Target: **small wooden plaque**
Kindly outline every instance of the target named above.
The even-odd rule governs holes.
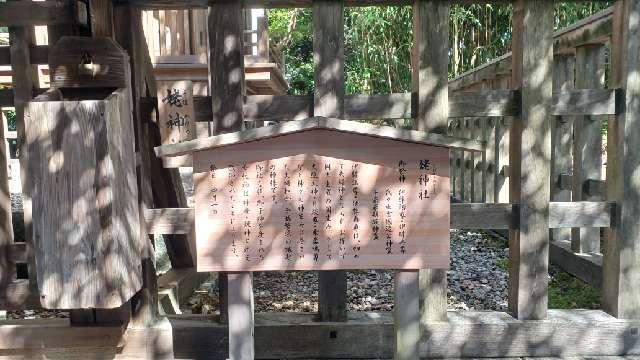
[[[396,269],[449,268],[449,148],[374,137],[325,129],[314,129],[307,131],[194,152],[194,179],[196,190],[197,271],[251,271],[361,269],[387,268]]]

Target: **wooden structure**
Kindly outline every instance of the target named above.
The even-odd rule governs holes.
[[[637,285],[640,281],[640,191],[634,178],[640,166],[638,142],[640,135],[640,49],[640,0],[617,0],[608,21],[610,32],[596,33],[597,20],[554,38],[551,0],[514,1],[512,57],[505,58],[511,70],[496,79],[502,86],[486,84],[462,91],[447,82],[448,21],[450,1],[435,0],[253,1],[88,0],[88,16],[75,16],[84,9],[73,2],[50,0],[39,2],[14,1],[0,3],[0,24],[10,26],[11,47],[0,49],[0,61],[12,65],[14,84],[10,91],[0,90],[0,106],[14,105],[21,120],[25,103],[35,95],[34,64],[47,63],[46,48],[32,46],[32,25],[49,25],[51,41],[66,33],[112,37],[130,56],[133,115],[138,182],[138,206],[142,239],[148,234],[170,234],[167,243],[174,268],[192,269],[194,210],[186,207],[177,187],[175,170],[164,168],[151,150],[161,142],[153,110],[157,102],[153,71],[142,33],[140,9],[208,8],[209,80],[213,90],[209,97],[194,98],[197,137],[241,131],[246,120],[297,120],[314,116],[348,119],[413,118],[416,129],[444,136],[450,120],[477,143],[482,151],[453,151],[453,191],[472,203],[451,204],[451,228],[509,229],[509,313],[446,311],[446,275],[441,269],[397,271],[395,278],[395,317],[385,313],[346,313],[346,278],[341,270],[320,273],[319,314],[253,314],[250,273],[230,273],[223,298],[231,301],[227,325],[217,317],[184,316],[158,320],[156,278],[152,260],[142,259],[143,286],[133,299],[118,310],[72,311],[70,321],[51,320],[0,322],[0,355],[35,357],[41,356],[139,358],[326,358],[511,357],[640,354],[640,298]],[[313,6],[314,18],[315,93],[313,97],[247,95],[244,79],[242,7]],[[373,5],[414,5],[414,94],[344,95],[343,6]],[[550,255],[550,234],[568,234],[570,228],[605,228],[602,274],[603,310],[547,310],[547,271]],[[564,154],[567,144],[558,141],[567,116],[608,116],[606,183],[588,182],[606,190],[600,199],[583,197],[573,203],[552,187],[551,171],[569,164],[553,154]],[[11,310],[41,307],[36,278],[16,279],[16,264],[36,264],[30,229],[25,243],[14,243],[7,222],[2,220],[0,236],[0,307]],[[553,51],[601,42],[610,37],[610,80],[608,89],[588,89],[595,83],[568,80],[572,72]],[[494,165],[479,166],[480,173],[500,174],[493,191],[494,204],[473,195],[491,181],[476,174],[476,162]],[[576,52],[576,64],[599,66],[595,50],[584,48]],[[25,192],[25,226],[31,226],[29,191]],[[471,128],[477,122],[497,125],[495,133]],[[584,180],[558,176],[559,184],[578,184]],[[25,146],[23,121],[17,131],[21,146]],[[20,158],[24,175],[28,169],[23,150]],[[586,169],[585,158],[570,161]],[[0,219],[7,219],[7,204],[3,204]],[[580,176],[595,181],[588,168]]]
[[[317,118],[159,147],[156,152],[165,156],[179,156],[194,153],[194,173],[198,271],[241,271],[320,270],[386,268],[395,269],[449,268],[449,151],[445,146],[455,146],[458,141],[415,132],[378,128],[354,122],[322,118]]]
[[[26,144],[28,151],[28,174],[33,180],[28,187],[32,197],[33,233],[40,300],[43,307],[56,309],[117,308],[127,302],[142,287],[141,260],[145,243],[140,241],[139,219],[137,215],[137,195],[131,105],[129,56],[109,38],[64,37],[51,49],[52,89],[27,104],[25,112]],[[91,61],[87,63],[78,63],[83,56]],[[67,99],[70,91],[72,100]]]

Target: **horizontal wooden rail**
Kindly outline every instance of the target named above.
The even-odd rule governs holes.
[[[30,54],[31,64],[39,65],[42,64],[48,64],[49,45],[35,45],[30,47]],[[10,47],[0,47],[0,66],[4,66],[11,65],[10,54]]]
[[[14,310],[37,309],[41,308],[38,289],[36,285],[31,285],[27,279],[22,280],[16,280],[7,285],[3,285],[2,293],[0,291],[0,309],[5,310]]]
[[[613,27],[612,8],[609,8],[584,19],[573,25],[554,34],[554,53],[558,54],[575,52],[576,47],[582,45],[598,43],[605,43],[611,36]],[[449,91],[459,91],[487,79],[492,79],[501,74],[507,74],[510,72],[512,63],[511,56],[511,52],[504,55],[461,74],[449,82]]]
[[[73,23],[87,25],[87,18],[88,20],[86,5],[79,1],[73,2],[48,0],[35,2],[27,1],[18,1],[0,2],[0,26],[22,26],[45,25],[51,25]]]
[[[449,114],[450,118],[463,117],[491,117],[514,116],[519,114],[520,102],[518,92],[509,90],[481,90],[450,93],[449,102]],[[396,93],[377,95],[355,95],[345,96],[344,119],[351,120],[394,119],[413,118],[417,112],[416,96],[409,93]],[[270,121],[299,120],[313,117],[313,96],[273,95],[253,95],[245,97],[244,116],[246,121]],[[620,112],[622,99],[621,91],[604,89],[588,89],[565,91],[554,94],[553,115],[612,115]],[[194,105],[197,122],[208,122],[212,118],[211,109],[211,98],[207,96],[194,96]],[[154,102],[156,98],[146,98],[145,102]]]
[[[451,208],[451,227],[459,229],[508,229],[512,227],[517,227],[518,222],[515,216],[517,212],[513,211],[514,205],[506,203],[452,203]],[[611,215],[615,204],[611,202],[583,202],[550,202],[549,228],[593,227],[609,227]],[[149,234],[185,234],[193,229],[195,212],[193,208],[167,208],[165,209],[150,209],[145,212],[145,217]]]

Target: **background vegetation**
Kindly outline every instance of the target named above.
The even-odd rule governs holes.
[[[345,8],[345,54],[346,90],[348,94],[363,93],[409,92],[411,87],[412,11],[410,6]],[[449,76],[453,77],[510,51],[512,6],[508,4],[493,4],[459,5],[452,5],[450,27]],[[313,90],[313,63],[312,12],[310,8],[300,9],[273,9],[268,12],[270,34],[287,65],[286,77],[289,82],[291,94],[311,94]],[[561,29],[612,5],[610,1],[588,2],[563,2],[555,4],[555,30]]]

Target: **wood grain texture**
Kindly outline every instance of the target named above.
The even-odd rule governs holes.
[[[565,179],[570,176],[572,169],[573,125],[573,116],[562,116],[556,118],[551,125],[551,186],[550,192],[552,201],[564,202],[571,201],[571,194],[570,187],[565,186]],[[553,84],[554,92],[570,90],[574,88],[574,57],[571,55],[554,55]],[[571,231],[566,229],[556,229],[551,231],[550,235],[551,237],[550,241],[571,239]]]
[[[60,102],[32,102],[28,104],[27,127],[27,138],[29,153],[29,175],[42,180],[33,183],[34,238],[36,242],[37,273],[42,305],[47,308],[73,309],[90,308],[115,308],[126,302],[142,285],[140,262],[143,245],[140,240],[137,206],[135,201],[137,197],[130,104],[127,90],[115,92],[105,100]]]
[[[602,131],[603,121],[602,117],[592,116],[576,116],[574,119],[573,140],[572,197],[573,201],[598,201],[599,197],[586,194],[586,179],[602,179],[602,156]],[[605,55],[603,46],[598,44],[581,46],[576,49],[575,64],[575,88],[603,88],[605,83]],[[600,229],[580,228],[573,228],[571,234],[572,249],[576,252],[600,252]]]
[[[4,113],[0,113],[0,288],[3,288],[15,279],[15,263],[9,253],[9,248],[13,242],[13,231],[11,205],[11,201],[9,189],[8,174],[8,162],[9,158],[7,142],[5,135],[7,128],[7,120]]]
[[[253,287],[253,277],[251,272],[234,272],[228,274],[228,315],[229,343],[229,360],[249,360],[254,359],[255,355],[254,342],[254,310]]]
[[[394,322],[395,344],[394,359],[401,360],[414,360],[419,359],[419,346],[421,337],[420,310],[419,271],[396,271],[394,278]]]
[[[625,112],[610,120],[607,141],[608,156],[607,163],[607,200],[617,202],[618,207],[612,218],[612,227],[606,231],[607,237],[604,248],[603,271],[603,308],[612,315],[621,318],[640,319],[640,289],[636,284],[640,283],[640,224],[637,219],[640,218],[640,188],[637,181],[640,159],[637,155],[640,151],[640,104],[638,100],[640,96],[640,28],[637,20],[640,16],[640,0],[622,0],[615,3],[614,14],[614,29],[612,41],[611,58],[612,69],[611,82],[613,86],[625,89]]]
[[[397,269],[448,268],[449,154],[447,149],[380,139],[326,130],[316,130],[194,153],[194,173],[196,212],[196,225],[199,271],[236,271],[319,270],[385,268]],[[370,149],[377,149],[375,158]]]
[[[0,24],[3,26],[22,26],[45,25],[57,24],[74,23],[76,19],[73,6],[70,6],[69,2],[65,1],[55,1],[49,0],[33,4],[22,1],[14,1],[4,2],[0,4]]]
[[[215,90],[211,92],[212,96],[212,118],[210,135],[233,131],[237,131],[243,128],[243,97],[245,93],[243,46],[241,11],[240,2],[222,2],[213,4],[209,8],[207,21],[208,25],[209,54],[208,55],[210,67],[210,88]]]
[[[510,230],[509,241],[510,254],[509,283],[509,311],[519,319],[545,319],[547,312],[548,260],[549,232],[547,228],[549,221],[550,175],[549,168],[551,147],[550,124],[552,91],[553,47],[552,37],[553,23],[553,3],[548,1],[519,1],[515,2],[513,15],[514,33],[512,44],[513,63],[512,84],[515,88],[521,90],[522,102],[522,109],[520,117],[514,117],[511,127],[510,142],[510,202],[519,204],[519,228]]]
[[[640,352],[640,345],[634,330],[640,325],[638,321],[616,319],[599,310],[550,310],[548,319],[539,321],[520,321],[502,312],[480,311],[451,311],[448,316],[449,322],[430,322],[426,328],[420,344],[420,358],[505,357],[559,357],[634,354]],[[393,315],[389,313],[349,313],[349,321],[342,323],[320,323],[314,321],[314,314],[292,313],[256,313],[255,345],[257,358],[295,358],[308,359],[345,358],[390,359],[394,354],[394,332]],[[226,326],[211,321],[209,317],[178,318],[172,317],[170,321],[173,329],[175,358],[226,358]]]
[[[50,49],[51,82],[52,86],[60,88],[127,88],[126,76],[128,63],[127,55],[117,43],[108,38],[71,37],[64,36]]]
[[[550,242],[550,261],[561,268],[565,271],[582,280],[595,288],[601,288],[602,284],[602,255],[593,253],[575,253],[571,248],[571,244],[570,240],[559,240]]]
[[[399,141],[463,149],[474,151],[482,151],[484,144],[479,141],[455,138],[437,134],[428,134],[419,131],[399,129],[387,126],[377,126],[358,122],[324,118],[310,118],[310,119],[246,130],[232,134],[225,134],[204,138],[200,138],[182,143],[162,146],[155,148],[156,155],[160,157],[165,156],[179,156],[207,149],[215,148],[261,140],[307,131],[322,130],[322,129]]]

